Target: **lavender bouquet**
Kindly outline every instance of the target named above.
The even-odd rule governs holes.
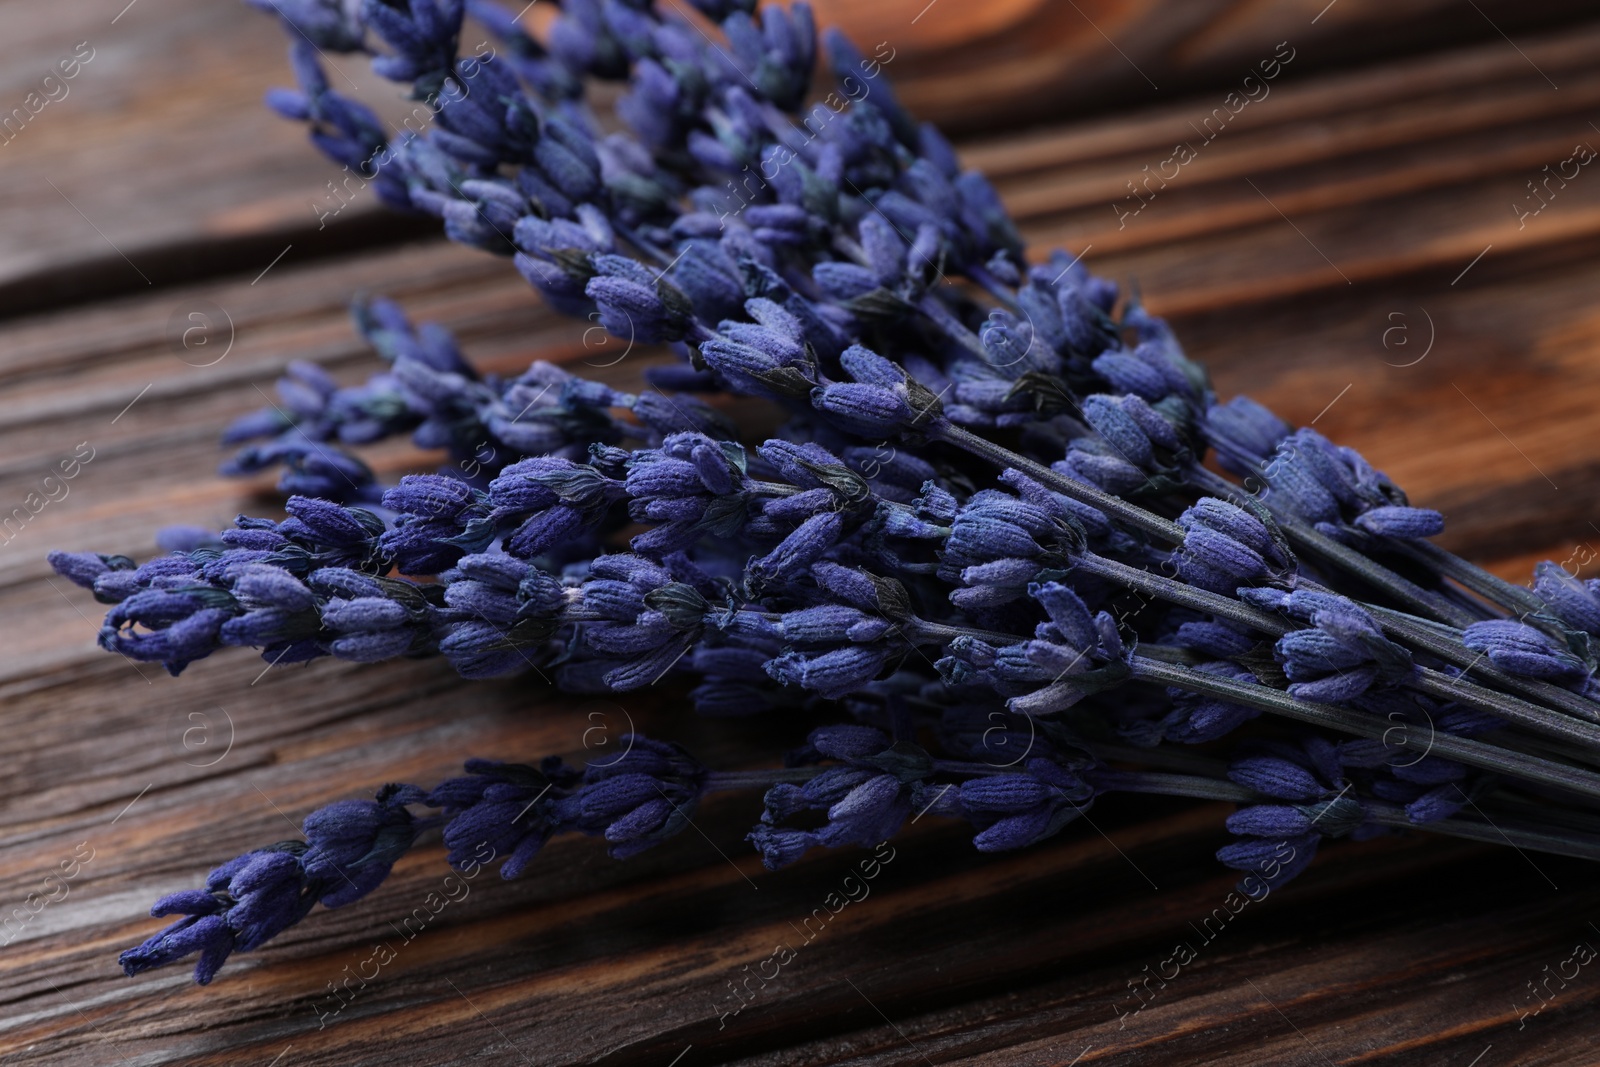
[[[774,869],[817,849],[877,845],[923,814],[968,821],[979,850],[1020,849],[1055,834],[1111,793],[1147,793],[1237,803],[1219,859],[1256,899],[1305,870],[1325,839],[1422,831],[1600,859],[1600,687],[1595,680],[1600,587],[1543,562],[1528,587],[1509,584],[1429,543],[1444,524],[1358,455],[1241,397],[1221,402],[1162,320],[1065,252],[1029,257],[991,185],[900,107],[882,72],[894,53],[824,34],[828,82],[814,85],[820,43],[807,6],[755,8],[755,0],[693,0],[695,12],[646,0],[567,0],[542,42],[489,0],[249,0],[284,24],[299,88],[271,90],[267,102],[390,208],[440,217],[450,239],[505,257],[555,309],[597,322],[626,345],[664,345],[682,358],[650,367],[634,393],[539,362],[512,379],[481,373],[443,330],[380,298],[356,306],[355,325],[388,367],[359,387],[340,387],[316,365],[293,364],[273,406],[228,427],[231,474],[280,468],[287,519],[240,517],[231,530],[169,532],[172,553],[139,565],[120,555],[53,553],[53,567],[109,605],[100,645],[173,672],[226,646],[257,647],[269,663],[441,656],[467,680],[515,674],[577,694],[687,684],[700,716],[803,715],[822,724],[797,751],[750,756],[768,770],[715,770],[666,737],[628,736],[623,755],[587,764],[469,759],[463,776],[427,787],[398,783],[308,814],[301,839],[246,852],[152,909],[176,922],[120,958],[129,975],[197,954],[197,982],[309,915],[365,897],[423,835],[439,830],[455,866],[519,876],[557,833],[599,835],[620,860],[674,835],[712,791],[763,791],[750,842]],[[365,104],[334,91],[322,70],[328,53],[361,52],[381,76],[409,86],[425,121],[390,136]],[[350,449],[406,433],[450,463],[384,486]],[[728,394],[782,432],[766,440],[726,414]]]

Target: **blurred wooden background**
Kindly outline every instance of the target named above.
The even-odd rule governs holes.
[[[1307,876],[1242,917],[1124,1028],[1112,1007],[1223,899],[1231,880],[1212,860],[1226,808],[1158,802],[1109,804],[1055,842],[1013,856],[977,857],[956,827],[919,823],[875,883],[744,1012],[718,1026],[736,981],[839,884],[856,857],[823,857],[768,875],[740,841],[756,799],[719,798],[665,848],[619,865],[589,841],[558,841],[520,883],[481,878],[337,1017],[322,1019],[329,984],[363,960],[446,874],[441,848],[424,847],[358,907],[318,914],[199,991],[181,968],[124,980],[114,955],[160,926],[144,908],[239,851],[286,837],[310,808],[390,780],[437,781],[467,756],[581,755],[589,727],[668,729],[717,762],[783,724],[706,728],[663,701],[579,702],[519,681],[463,687],[438,663],[274,669],[243,653],[197,663],[178,681],[94,649],[100,606],[47,571],[49,548],[151,555],[157,527],[271,509],[266,487],[216,478],[217,432],[294,358],[313,358],[353,382],[378,365],[351,334],[344,306],[358,292],[383,292],[458,331],[470,356],[503,371],[535,359],[584,360],[583,327],[547,313],[505,263],[442,243],[430,229],[357,202],[319,232],[314,208],[332,171],[258,97],[287,76],[281,33],[238,3],[197,0],[60,0],[0,7],[0,117],[82,42],[94,52],[70,86],[0,147],[0,512],[10,510],[83,441],[95,452],[79,479],[0,550],[0,914],[11,914],[82,841],[94,854],[70,887],[0,947],[0,1060],[9,1064],[1105,1064],[1592,1064],[1596,976],[1573,978],[1537,1016],[1529,988],[1600,932],[1600,889],[1584,865],[1447,842],[1395,840],[1328,848]],[[1600,178],[1590,172],[1529,192],[1581,144],[1600,145],[1600,26],[1593,5],[1553,0],[996,0],[826,1],[823,14],[897,50],[889,72],[910,107],[961,132],[964,157],[992,174],[1037,250],[1064,243],[1100,272],[1138,286],[1218,380],[1359,449],[1449,522],[1444,543],[1519,581],[1538,557],[1594,559],[1599,551]],[[1283,42],[1294,57],[1166,186],[1142,184]],[[172,326],[196,309],[214,315],[220,361],[179,360]],[[429,460],[395,444],[376,453],[386,478]],[[341,70],[375,96],[395,96],[352,59]]]

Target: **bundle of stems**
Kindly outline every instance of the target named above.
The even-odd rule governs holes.
[[[1030,258],[990,184],[900,107],[886,81],[891,42],[864,53],[838,34],[825,35],[830,84],[815,85],[818,38],[807,6],[754,8],[754,0],[694,0],[695,13],[645,0],[567,0],[545,39],[536,41],[503,9],[473,0],[250,0],[283,21],[298,85],[267,100],[391,208],[439,216],[450,239],[504,256],[555,309],[600,323],[623,345],[664,345],[681,358],[653,364],[628,390],[541,362],[512,379],[481,373],[443,330],[380,298],[357,304],[354,322],[388,367],[350,388],[309,363],[292,365],[273,406],[228,428],[236,475],[281,466],[288,518],[239,518],[232,530],[169,532],[173,552],[140,565],[120,554],[54,553],[54,567],[111,606],[99,636],[104,648],[179,671],[224,646],[255,646],[270,663],[441,657],[468,679],[514,674],[580,694],[691,683],[696,712],[715,717],[779,714],[814,725],[799,747],[715,771],[666,738],[629,735],[622,755],[591,763],[468,761],[465,776],[427,787],[395,784],[307,815],[302,839],[248,852],[153,909],[179,920],[121,957],[129,975],[198,953],[197,981],[323,906],[340,907],[372,891],[413,844],[438,830],[458,867],[494,862],[514,878],[557,832],[601,835],[620,859],[676,834],[708,792],[764,790],[751,842],[774,869],[816,847],[875,846],[924,813],[970,821],[980,850],[1020,848],[1052,836],[1109,793],[1150,793],[1237,803],[1220,861],[1270,888],[1305,870],[1323,839],[1421,831],[1600,859],[1600,703],[1592,641],[1600,635],[1600,587],[1542,563],[1528,588],[1505,582],[1429,542],[1444,524],[1358,455],[1239,396],[1222,403],[1163,321],[1064,251]],[[389,135],[367,105],[334,91],[322,68],[328,53],[369,53],[378,74],[408,86],[427,122]],[[405,433],[449,463],[383,486],[352,448]],[[753,397],[784,430],[764,441],[724,411],[729,396]],[[589,97],[594,81],[624,82],[604,112]]]

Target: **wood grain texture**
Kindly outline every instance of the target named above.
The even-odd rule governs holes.
[[[1591,1064],[1598,980],[1586,970],[1535,1016],[1529,988],[1600,926],[1600,884],[1585,865],[1446,841],[1396,839],[1329,847],[1305,877],[1208,936],[1199,931],[1232,881],[1213,861],[1226,808],[1150,800],[1110,803],[1056,841],[1014,856],[979,857],[954,827],[922,819],[870,887],[808,942],[799,928],[861,857],[825,856],[767,874],[741,841],[756,798],[717,797],[682,836],[635,860],[616,864],[592,841],[558,840],[519,883],[484,874],[412,939],[401,928],[447,875],[441,847],[422,847],[360,905],[316,915],[199,991],[181,968],[123,979],[114,955],[160,926],[144,909],[236,852],[285,837],[311,807],[393,780],[434,782],[469,756],[583,755],[589,728],[669,730],[714,763],[731,767],[752,744],[797,741],[805,722],[708,724],[683,715],[678,691],[576,701],[526,679],[463,687],[442,664],[268,666],[247,653],[203,660],[177,680],[93,648],[100,607],[47,570],[51,547],[152,554],[156,527],[273,509],[266,483],[219,479],[216,433],[294,358],[315,359],[349,382],[377,366],[350,331],[344,306],[358,292],[383,292],[456,330],[472,358],[504,371],[536,358],[599,363],[582,327],[545,311],[503,262],[398,229],[373,211],[342,254],[302,247],[301,194],[327,174],[291,130],[260,119],[254,97],[277,73],[277,41],[231,7],[142,0],[115,25],[96,4],[71,0],[0,47],[35,59],[101,28],[107,42],[66,100],[8,147],[0,199],[0,436],[0,500],[9,508],[82,441],[96,452],[70,490],[0,548],[0,915],[10,914],[80,842],[94,851],[66,895],[28,920],[0,950],[0,1061],[9,1064],[852,1064]],[[1521,227],[1509,203],[1600,120],[1599,27],[1578,25],[1331,73],[1295,63],[1121,229],[1111,203],[1221,101],[1212,91],[1113,117],[962,144],[967,160],[992,172],[1033,243],[1067,242],[1098,271],[1137,284],[1229,395],[1241,390],[1361,451],[1449,521],[1444,543],[1522,581],[1533,559],[1599,544],[1600,179],[1587,167]],[[1159,31],[1198,57],[1227,55],[1294,5],[1196,5],[1210,30]],[[987,16],[973,49],[1058,8],[1019,1],[947,15],[944,0],[916,24],[947,46]],[[232,322],[226,358],[199,368],[177,358],[171,320],[214,305]],[[160,17],[186,42],[167,90],[137,97]],[[133,259],[178,264],[148,287],[112,276],[128,266],[42,179],[48,176]],[[798,955],[739,1015],[729,988],[784,942]],[[1182,941],[1199,955],[1135,1014],[1134,982]],[[335,1015],[328,991],[382,942],[397,956]],[[1340,0],[1322,22],[1431,8]],[[386,478],[432,460],[394,444],[372,456]],[[630,380],[652,355],[643,351],[596,375]],[[234,66],[208,56],[206,41],[235,50]],[[1078,3],[1098,21],[1128,8]]]
[[[228,0],[138,0],[126,7],[101,0],[60,0],[49,4],[8,6],[0,17],[6,63],[0,75],[0,183],[0,315],[74,302],[84,290],[124,293],[262,269],[288,243],[299,259],[419,236],[429,227],[379,213],[369,194],[323,224],[332,169],[304,147],[300,131],[258,105],[264,87],[289,81],[282,32]],[[1296,52],[1291,79],[1392,55],[1478,41],[1481,51],[1438,56],[1441,63],[1524,64],[1514,50],[1585,13],[1583,0],[1482,0],[1466,10],[1453,0],[1122,0],[988,0],[984,3],[821,0],[818,19],[843,26],[869,47],[885,41],[896,90],[917,114],[958,132],[1010,129],[1064,115],[1111,111],[1117,116],[1097,130],[1114,138],[1150,128],[1141,112],[1204,87],[1216,92],[1186,119],[1199,119],[1286,39]],[[330,75],[339,91],[358,92],[392,123],[414,107],[356,57],[333,59]],[[80,44],[92,58],[33,115],[26,99]],[[1140,166],[1164,156],[1139,159],[1129,175],[1108,171],[1108,201]],[[1031,138],[1012,158],[1028,161],[1041,142]],[[526,21],[535,28],[546,10],[536,7]]]
[[[1207,87],[1233,88],[1284,40],[1301,51],[1301,70],[1318,72],[1481,42],[1499,44],[1552,30],[1593,14],[1586,5],[1570,0],[1477,0],[1469,6],[1448,0],[1119,0],[992,0],[964,5],[945,0],[894,0],[869,4],[843,0],[812,0],[822,20],[848,26],[858,39],[896,48],[893,70],[898,93],[915,109],[956,131],[977,132],[1028,121],[1153,105]]]

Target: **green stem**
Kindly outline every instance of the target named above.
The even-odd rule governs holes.
[[[720,791],[758,789],[764,790],[775,784],[782,783],[802,784],[809,781],[827,769],[824,765],[793,768],[768,768],[740,771],[719,771],[709,773],[705,780],[705,791]]]
[[[1030,639],[1024,636],[961,626],[955,626],[927,621],[917,617],[910,617],[903,625],[918,638],[924,639],[926,643],[946,644],[957,637],[972,637],[998,647],[1003,647],[1022,643]]]
[[[1500,578],[1430,542],[1390,539],[1385,541],[1386,547],[1392,547],[1417,560],[1436,569],[1441,574],[1454,580],[1469,590],[1517,615],[1548,613],[1548,608],[1531,590]]]
[[[1482,620],[1440,596],[1425,590],[1373,560],[1311,528],[1295,523],[1283,527],[1287,536],[1298,550],[1314,554],[1372,585],[1401,603],[1425,612],[1450,625],[1461,628]]]
[[[1541,758],[1512,752],[1474,740],[1436,732],[1426,738],[1414,736],[1412,731],[1395,731],[1384,721],[1343,707],[1300,700],[1281,691],[1262,685],[1242,682],[1136,656],[1132,660],[1132,678],[1217,696],[1243,705],[1354,736],[1377,740],[1484,769],[1594,798],[1600,798],[1600,774]]]
[[[1300,627],[1289,623],[1277,616],[1226,596],[1190,586],[1180,581],[1086,552],[1072,558],[1074,568],[1113,581],[1137,592],[1145,593],[1173,604],[1209,614],[1278,637]]]
[[[918,309],[944,331],[946,335],[983,360],[987,366],[991,361],[991,357],[979,337],[971,332],[939,298],[936,294],[926,294],[915,304]]]
[[[964,273],[968,279],[977,285],[1007,309],[1017,313],[1021,309],[1015,298],[1014,292],[994,278],[985,267],[975,264],[969,264],[964,267]]]
[[[1182,542],[1184,532],[1176,524],[1084,483],[1078,482],[958,427],[946,426],[937,433],[943,440],[995,463],[1019,470],[1056,491],[1115,516],[1175,545]],[[1168,578],[1086,553],[1074,565],[1172,603],[1206,612],[1278,637],[1292,629],[1270,614]],[[1460,627],[1480,620],[1355,551],[1293,521],[1283,528],[1291,540],[1356,575],[1403,603],[1411,604],[1432,615],[1443,616],[1447,625]],[[1473,668],[1498,684],[1515,689],[1586,721],[1600,722],[1600,713],[1584,698],[1551,685],[1516,679],[1479,663]],[[1391,635],[1420,644],[1427,640],[1427,650],[1461,667],[1474,663],[1474,657],[1458,650],[1455,642],[1425,637],[1424,630],[1399,622],[1404,614],[1365,604]],[[1546,721],[1546,733],[1563,729],[1559,718]],[[1238,493],[1238,488],[1206,472],[1220,486]],[[1503,709],[1478,702],[1474,705],[1500,715]],[[1518,702],[1522,713],[1538,706]],[[1517,721],[1532,722],[1524,716]]]
[[[1116,760],[1129,763],[1142,764],[1170,771],[1197,774],[1214,778],[1224,777],[1228,766],[1226,762],[1185,748],[1175,748],[1169,745],[1144,747],[1099,740],[1088,740],[1080,743],[1102,761]]]
[[[1402,808],[1362,798],[1361,802],[1367,821],[1391,827],[1425,831],[1470,840],[1589,860],[1600,860],[1600,839],[1586,834],[1567,832],[1505,818],[1483,822],[1455,817],[1425,822],[1413,822]],[[1230,781],[1187,775],[1129,772],[1098,772],[1094,778],[1095,784],[1116,791],[1234,802],[1239,804],[1282,803],[1280,799],[1262,795]]]
[[[1312,553],[1388,595],[1394,599],[1459,628],[1479,620],[1463,609],[1434,593],[1423,589],[1402,576],[1310,527],[1271,502],[1262,500],[1262,505],[1267,507],[1298,551]],[[1197,465],[1192,465],[1185,472],[1186,479],[1197,489],[1236,502],[1249,494],[1244,489]]]
[[[1185,532],[1175,523],[1096,487],[1067,477],[1043,465],[945,420],[939,420],[928,431],[929,437],[949,444],[1002,468],[1015,469],[1062,495],[1086,504],[1172,545],[1182,544]]]
[[[1476,653],[1461,644],[1458,636],[1452,636],[1422,620],[1391,609],[1368,607],[1374,618],[1387,633],[1454,665],[1465,669],[1500,688],[1515,690],[1546,705],[1589,722],[1600,723],[1600,705],[1583,696],[1550,683],[1509,674],[1493,666],[1482,653]]]
[[[1500,716],[1534,732],[1581,745],[1589,751],[1600,753],[1600,728],[1557,711],[1425,669],[1403,683],[1407,687],[1438,696]],[[1276,637],[1302,627],[1288,624],[1276,616],[1229,598],[1086,552],[1075,560],[1076,567],[1178,605],[1221,617]]]
[[[1092,772],[1091,779],[1094,785],[1107,791],[1143,793],[1247,804],[1270,802],[1270,798],[1263,797],[1255,791],[1227,780],[1202,776],[1152,772],[1137,772],[1106,770]]]
[[[1209,657],[1186,647],[1155,643],[1141,642],[1138,647],[1147,657],[1167,662],[1188,665],[1198,665],[1208,661]]]
[[[1525,821],[1574,830],[1593,835],[1600,835],[1600,815],[1591,810],[1579,810],[1542,802],[1532,801],[1502,788],[1492,792],[1484,799],[1491,802],[1497,814],[1503,812],[1512,817],[1524,817]]]
[[[1576,744],[1592,752],[1600,752],[1600,726],[1565,716],[1550,717],[1549,710],[1529,703],[1518,698],[1483,687],[1461,678],[1453,678],[1428,668],[1419,668],[1406,683],[1407,687],[1427,694],[1490,712],[1538,734]]]
[[[1386,805],[1366,804],[1369,820],[1388,826],[1432,832],[1469,840],[1530,850],[1588,860],[1600,860],[1600,840],[1584,836],[1563,834],[1556,831],[1509,820],[1482,822],[1460,818],[1450,818],[1421,823],[1411,821],[1402,809],[1390,808]]]

